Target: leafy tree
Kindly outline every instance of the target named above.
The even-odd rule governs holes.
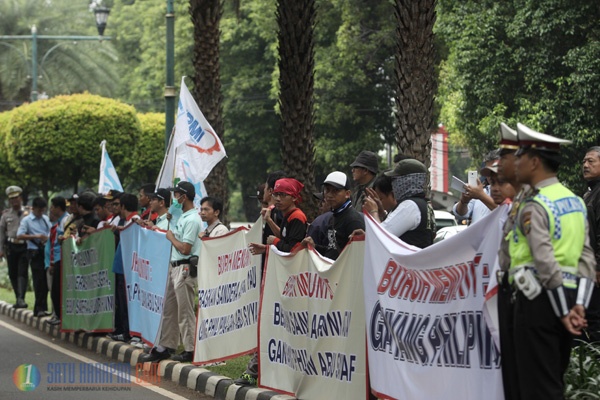
[[[117,101],[88,94],[61,96],[22,106],[11,111],[4,143],[4,151],[11,166],[21,177],[25,184],[35,186],[47,195],[50,190],[62,190],[70,187],[76,192],[80,182],[90,183],[97,182],[101,154],[99,145],[102,140],[106,140],[108,144],[107,149],[120,177],[128,177],[131,164],[131,155],[136,139],[140,137],[141,127],[133,108]]]
[[[113,95],[116,91],[118,77],[115,66],[117,58],[116,52],[110,42],[38,39],[38,71],[40,78],[38,82],[38,92],[45,92],[50,96],[88,91],[107,96]],[[87,8],[85,2],[74,2],[67,0],[57,0],[42,2],[34,0],[5,0],[0,3],[0,23],[3,35],[31,35],[31,26],[36,25],[38,35],[97,36],[94,17]],[[9,109],[30,99],[31,85],[31,40],[3,39],[0,43],[0,109]]]
[[[131,170],[129,174],[129,178],[130,184],[134,184],[136,188],[141,184],[155,182],[158,176],[164,158],[163,145],[164,147],[165,116],[161,113],[148,113],[144,114],[137,114],[141,127],[141,133],[135,144],[131,157]]]
[[[600,28],[597,23],[600,17],[600,8],[595,0],[537,0],[516,0],[504,2],[480,1],[457,2],[449,0],[440,0],[440,19],[437,29],[449,50],[448,57],[441,70],[441,98],[443,120],[449,131],[462,136],[474,155],[478,157],[496,146],[499,122],[506,122],[514,127],[517,121],[540,131],[573,140],[573,146],[564,146],[563,163],[558,177],[580,194],[583,188],[579,165],[586,148],[597,143],[600,129],[600,100],[595,94],[600,88],[599,58],[600,52]]]

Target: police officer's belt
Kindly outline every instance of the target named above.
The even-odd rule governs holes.
[[[512,268],[508,271],[499,271],[498,272],[497,278],[502,278],[502,275],[508,272],[510,274],[511,278],[519,269],[524,268],[532,270],[535,276],[539,280],[537,271],[535,267],[523,265],[524,266],[519,266]],[[565,271],[561,271],[563,281],[563,285],[567,283],[577,286],[578,281],[578,277],[571,273]],[[498,282],[502,282],[499,279]],[[502,272],[503,274],[499,273]]]
[[[25,244],[25,241],[23,240],[19,240],[15,238],[9,238],[6,240],[10,243],[15,244]]]

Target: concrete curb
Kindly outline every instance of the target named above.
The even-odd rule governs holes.
[[[295,400],[295,398],[270,390],[236,385],[231,378],[219,375],[206,369],[189,364],[185,364],[170,360],[164,360],[159,363],[158,371],[161,378],[171,380],[179,385],[215,398],[219,400]],[[61,333],[59,327],[48,324],[49,317],[40,318],[34,317],[32,310],[12,308],[12,304],[0,300],[0,313],[8,316],[17,321],[35,328],[55,338],[70,342],[78,346],[119,361],[135,366],[139,357],[144,351],[126,343],[118,342],[93,334],[82,332]]]

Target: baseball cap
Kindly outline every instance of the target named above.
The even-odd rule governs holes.
[[[338,171],[334,171],[327,176],[323,184],[326,185],[330,185],[336,188],[341,189],[350,189],[348,178],[346,174],[342,172]]]
[[[6,190],[6,195],[7,195],[9,199],[17,197],[21,195],[22,193],[22,189],[18,186],[9,186]]]
[[[167,190],[170,191],[182,193],[187,195],[189,199],[193,200],[195,197],[195,190],[194,186],[190,182],[184,181],[180,181],[173,187],[168,188]]]
[[[170,198],[170,191],[164,188],[160,188],[155,191],[155,192],[148,194],[148,197],[152,198],[156,198],[160,200],[164,200],[168,202]]]
[[[499,161],[497,160],[495,160],[492,165],[483,167],[480,171],[480,174],[485,177],[489,177],[490,176],[490,172],[497,173],[498,173],[498,169]]]

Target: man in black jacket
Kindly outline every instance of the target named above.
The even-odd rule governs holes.
[[[582,339],[592,342],[596,342],[600,341],[600,146],[596,146],[589,148],[583,160],[583,177],[587,181],[589,189],[583,197],[587,207],[589,226],[590,245],[591,245],[597,262],[596,269],[596,280],[591,301],[586,311],[586,317],[588,321],[588,335],[583,335]]]
[[[303,240],[303,245],[311,244],[322,255],[331,259],[337,259],[349,240],[350,235],[357,229],[365,229],[364,217],[352,206],[350,186],[348,178],[343,172],[335,171],[326,176],[323,186],[324,199],[328,204],[333,214],[327,231],[328,245],[316,245],[310,236]]]

